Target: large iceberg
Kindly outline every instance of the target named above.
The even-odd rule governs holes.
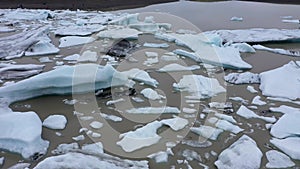
[[[92,92],[98,89],[102,89],[127,84],[128,78],[119,72],[114,69],[111,65],[101,66],[94,64],[81,64],[74,66],[62,66],[61,68],[57,69],[37,75],[33,77],[23,80],[11,85],[2,87],[0,89],[0,97],[7,99],[9,102],[13,102],[27,99],[39,96],[46,95],[62,95],[75,93]],[[89,72],[88,74],[85,72]]]
[[[300,76],[300,61],[292,61],[283,66],[272,70],[261,73],[260,74],[261,83],[259,88],[262,90],[262,94],[266,96],[277,97],[287,98],[293,100],[300,98],[300,80],[299,82]]]
[[[292,30],[284,29],[268,29],[258,28],[255,28],[251,29],[247,29],[227,30],[217,30],[205,32],[203,33],[208,35],[215,34],[219,35],[225,42],[230,42],[228,41],[237,42],[260,42],[277,41],[298,40],[300,39],[300,30],[298,29],[290,29]]]
[[[257,146],[255,141],[248,136],[244,135],[241,137],[234,143],[228,148],[223,151],[219,156],[217,161],[215,163],[216,167],[220,169],[239,169],[243,168],[252,169],[259,169],[261,164],[261,159],[263,155],[261,151]]]
[[[0,138],[0,148],[6,150],[17,153],[21,154],[25,158],[34,160],[40,156],[40,155],[44,155],[47,151],[48,146],[49,142],[44,140],[41,138],[42,128],[42,123],[38,115],[34,112],[19,112],[5,111],[1,109],[0,116],[0,131],[1,129]]]

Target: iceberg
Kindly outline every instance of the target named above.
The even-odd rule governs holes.
[[[201,68],[199,65],[186,66],[182,66],[182,65],[175,63],[171,63],[173,64],[169,64],[157,70],[159,72],[169,72],[184,71],[190,71],[197,70]]]
[[[253,28],[251,29],[247,29],[227,30],[217,30],[204,32],[204,34],[208,34],[208,35],[212,34],[219,35],[225,42],[229,42],[231,41],[235,43],[248,42],[263,42],[282,41],[295,40],[299,40],[300,38],[300,30],[298,29],[271,29],[257,28]]]
[[[43,122],[43,126],[44,126],[51,129],[64,129],[66,127],[67,121],[66,117],[62,115],[51,115],[47,117]]]
[[[299,136],[300,134],[300,126],[298,125],[300,121],[300,112],[299,110],[297,111],[290,111],[290,112],[285,114],[281,117],[279,119],[272,127],[270,133],[273,136],[277,138],[283,138],[295,136]]]
[[[243,73],[230,73],[224,77],[225,81],[230,82],[228,83],[239,84],[247,84],[260,83],[260,79],[259,74],[257,74],[249,72],[245,72]]]
[[[59,43],[60,41],[60,43],[59,47],[62,48],[69,47],[73,46],[86,44],[95,41],[95,38],[91,37],[87,37],[75,36],[68,36],[60,38]]]
[[[7,79],[5,80],[14,79],[18,79],[25,78],[38,74],[44,70],[42,69],[46,66],[44,65],[26,64],[19,65],[9,64],[0,64],[0,79]]]
[[[291,61],[288,63],[281,67],[268,71],[261,73],[260,74],[261,83],[259,87],[262,92],[264,96],[278,97],[285,98],[293,100],[300,98],[300,80],[299,82],[300,76],[300,61]]]
[[[201,75],[184,75],[182,79],[180,79],[179,83],[174,83],[173,86],[176,90],[182,91],[186,91],[190,93],[191,95],[190,97],[193,99],[203,99],[212,97],[220,93],[226,92],[226,91],[219,83],[217,79],[211,78],[206,77]]]
[[[258,50],[261,50],[268,51],[273,53],[285,55],[297,57],[300,57],[300,51],[296,51],[283,49],[277,48],[271,48],[260,45],[253,45],[253,49],[254,48]]]
[[[230,20],[233,21],[239,21],[239,22],[243,21],[243,18],[241,17],[233,16],[233,18],[232,16]]]
[[[19,112],[5,111],[1,110],[0,117],[0,128],[1,132],[0,135],[0,148],[4,150],[8,150],[8,151],[21,154],[25,159],[29,159],[34,160],[40,156],[46,154],[48,146],[49,146],[49,142],[44,140],[41,138],[42,128],[42,123],[38,115],[34,112]]]
[[[274,116],[272,117],[268,117],[260,116],[256,114],[252,111],[250,110],[246,107],[242,105],[240,105],[242,106],[238,109],[237,114],[238,115],[247,119],[254,118],[260,119],[270,123],[272,123],[276,122],[276,118]]]
[[[114,69],[111,65],[101,66],[94,64],[81,64],[74,66],[63,66],[58,69],[43,73],[24,80],[18,82],[8,86],[0,87],[0,97],[7,99],[10,103],[35,97],[45,95],[63,95],[75,93],[93,92],[96,90],[103,89],[116,86],[126,85],[128,82],[128,78],[119,72]],[[87,76],[86,72],[95,72],[94,74],[90,74]],[[95,84],[95,86],[91,86],[91,84]]]
[[[286,155],[278,151],[274,150],[269,150],[271,151],[266,152],[266,156],[268,160],[268,163],[266,164],[266,168],[287,168],[295,166],[295,163],[291,161],[291,159]]]
[[[263,155],[261,151],[257,146],[256,142],[248,136],[244,135],[241,137],[228,148],[223,151],[218,157],[218,159],[215,163],[216,167],[220,169],[235,169],[244,168],[259,169],[261,164],[261,159]]]
[[[293,159],[298,160],[300,160],[300,149],[297,147],[300,147],[300,137],[287,137],[289,138],[282,139],[272,138],[270,141],[271,143],[286,154]]]

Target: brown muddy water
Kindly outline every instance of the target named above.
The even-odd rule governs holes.
[[[203,31],[219,29],[267,28],[274,28],[297,29],[299,24],[281,23],[281,16],[292,16],[296,19],[300,19],[300,5],[285,5],[261,3],[229,1],[231,2],[216,2],[208,3],[183,1],[179,2],[155,5],[150,6],[143,8],[134,9],[116,12],[166,12],[185,19],[190,22]],[[43,158],[36,162],[30,162],[23,159],[18,155],[5,152],[0,152],[0,156],[5,157],[5,162],[2,168],[7,168],[19,162],[27,162],[32,163],[31,168],[35,166],[41,160],[52,155],[51,151],[57,147],[60,143],[73,143],[72,137],[80,135],[79,130],[87,125],[82,120],[79,122],[78,118],[73,114],[74,106],[64,104],[63,99],[72,99],[72,96],[44,96],[15,103],[10,106],[14,111],[34,111],[40,116],[41,120],[52,114],[61,114],[66,116],[68,120],[68,124],[64,130],[51,130],[43,127],[42,138],[50,141],[48,152]],[[177,168],[186,168],[186,164],[178,164],[176,160],[182,160],[185,158],[180,155],[183,150],[188,149],[198,152],[202,159],[201,163],[205,164],[211,168],[216,168],[213,163],[217,160],[217,156],[210,155],[207,159],[204,155],[213,151],[218,154],[228,147],[242,135],[246,134],[255,140],[263,153],[270,150],[269,141],[271,137],[268,130],[265,127],[265,121],[252,119],[246,120],[232,113],[233,117],[239,122],[241,128],[246,130],[236,135],[224,132],[220,135],[217,141],[211,141],[214,145],[204,148],[196,148],[181,144],[173,148],[174,156],[169,156],[169,161],[166,163],[156,164],[154,160],[150,160],[150,167],[156,169],[165,168],[169,168],[174,165]],[[119,111],[114,110],[115,107],[119,109],[129,107],[123,103],[112,106],[106,106],[105,103],[113,98],[96,98],[96,103],[91,106],[83,104],[75,104],[80,106],[76,110],[80,110],[86,116],[92,116],[98,120],[97,113],[90,113],[94,110],[109,114],[117,115],[123,118],[123,122],[108,122],[116,132],[123,133],[132,130],[146,122],[173,116],[170,115],[154,116],[129,116]],[[158,73],[153,70],[167,63],[160,63],[147,69],[151,76],[160,82],[158,89],[168,98],[161,103],[155,102],[135,103],[131,101],[125,102],[135,106],[164,105],[181,107],[188,107],[183,99],[184,93],[173,92],[172,84],[180,79],[183,74],[208,74],[203,65],[201,70],[191,72],[179,73]],[[254,54],[242,54],[243,59],[254,67],[249,71],[257,73],[276,68],[285,64],[292,60],[300,60],[300,58],[296,58],[263,51],[258,51]],[[240,97],[249,101],[249,105],[256,94],[252,94],[246,90],[247,85],[237,85],[225,84],[221,82],[227,90],[226,94],[212,99],[202,101],[198,104],[195,104],[195,108],[199,108],[199,112],[196,119],[189,117],[190,126],[195,125],[204,124],[206,119],[200,119],[199,114],[203,108],[203,105],[207,105],[211,100],[230,101],[234,103],[234,110],[238,109],[241,103],[229,100],[228,97]],[[107,153],[124,157],[126,156],[120,147],[115,144],[119,139],[118,135],[114,135],[109,133],[101,133],[102,135],[99,140],[92,139],[85,134],[85,141],[79,141],[80,145],[97,141],[103,141]],[[268,104],[264,106],[258,106],[258,110],[253,110],[260,115],[281,117],[279,113],[272,113],[262,114],[261,112],[280,105],[289,105],[295,107],[300,106],[290,103],[286,103],[267,100],[259,91],[259,94]],[[197,140],[200,138],[186,129],[171,136],[167,135],[161,142],[172,141],[180,141],[181,139],[175,136],[180,135],[185,136],[184,140]],[[132,57],[138,58],[139,63],[130,63],[124,59],[121,65],[117,67],[118,71],[129,67],[140,67],[145,59],[141,57],[141,52],[144,52],[142,47],[141,50],[134,52]],[[300,50],[300,43],[265,43],[264,46],[288,49]],[[75,53],[81,53],[82,46],[68,48],[62,49],[59,54],[65,56]],[[38,57],[25,57],[14,60],[18,63],[34,63],[39,64]],[[164,42],[147,35],[139,36],[138,44],[143,44],[143,42]],[[219,68],[211,74],[215,77],[222,77],[226,74],[232,72],[238,72],[231,70],[224,70]],[[80,95],[81,102],[92,103],[94,98],[93,94]],[[229,20],[233,16],[237,16],[245,18],[243,22],[233,22]],[[156,152],[160,148],[158,144],[144,149],[150,152]],[[194,160],[189,162],[193,168],[202,168],[197,160]],[[184,59],[184,64],[189,65],[197,64],[189,59]],[[47,63],[45,71],[51,70],[55,63]],[[124,95],[120,95],[116,92],[112,94],[114,99],[121,97],[129,98]],[[138,92],[147,86],[140,85],[135,85]],[[268,160],[264,155],[261,166],[264,167]],[[57,55],[53,55],[48,57],[61,61],[63,57],[54,57]],[[168,49],[168,51],[178,48],[173,43]],[[300,161],[294,160],[296,167],[300,167]],[[157,50],[152,49],[160,54],[165,53],[162,49]],[[52,36],[56,46],[58,43],[58,38]],[[138,152],[129,159],[136,159]],[[258,91],[258,84],[253,85]],[[60,132],[62,136],[56,135],[56,132]],[[119,87],[112,91],[122,90]],[[179,27],[185,27],[178,22]]]

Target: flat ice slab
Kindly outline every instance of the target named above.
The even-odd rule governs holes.
[[[300,148],[299,150],[300,144],[300,137],[287,137],[289,138],[282,139],[272,138],[270,141],[271,143],[286,154],[290,157],[297,160],[300,160]]]
[[[157,70],[159,72],[169,72],[184,71],[190,71],[197,70],[201,68],[199,65],[185,66],[175,63],[171,63],[173,64],[169,64]]]
[[[253,45],[253,49],[254,48],[258,50],[261,50],[268,51],[273,53],[285,55],[297,57],[300,57],[300,51],[296,51],[283,49],[277,48],[271,48],[261,45]]]
[[[259,88],[262,90],[262,94],[266,96],[277,97],[287,98],[293,100],[299,99],[300,97],[300,80],[299,82],[300,76],[300,61],[291,61],[291,62],[273,70],[268,71],[261,73],[260,74],[261,83]]]
[[[263,155],[261,151],[257,146],[255,141],[246,135],[244,135],[241,137],[228,148],[223,151],[219,156],[217,161],[215,163],[216,167],[220,169],[239,169],[244,168],[259,169],[261,164],[261,159]]]
[[[260,119],[265,121],[268,122],[273,123],[277,120],[276,119],[275,117],[266,117],[257,115],[257,114],[250,110],[246,107],[244,105],[240,105],[242,106],[238,109],[237,113],[238,115],[243,117],[247,119],[254,118]]]
[[[61,48],[74,46],[79,45],[81,45],[93,42],[96,39],[92,37],[88,37],[74,36],[67,36],[65,37],[60,38],[59,43],[60,41],[60,43],[59,47]]]
[[[1,129],[0,138],[0,148],[6,150],[17,153],[21,154],[26,159],[32,158],[36,155],[42,155],[46,153],[49,143],[41,138],[42,128],[42,123],[38,116],[35,112],[9,112],[5,113],[1,112],[0,115],[0,131]]]
[[[66,117],[62,115],[51,115],[47,117],[43,122],[43,126],[44,126],[51,129],[64,129],[66,127],[67,121]]]
[[[266,168],[286,168],[295,166],[295,163],[291,161],[291,159],[286,155],[278,151],[274,150],[269,150],[271,151],[266,152],[266,156],[268,160],[268,163],[266,164]]]
[[[230,73],[224,77],[225,81],[230,82],[228,83],[239,84],[245,84],[260,83],[260,81],[259,74],[257,74],[249,72],[245,72],[243,73]]]
[[[220,36],[226,42],[232,41],[233,42],[261,42],[276,41],[280,41],[295,40],[300,39],[300,30],[298,29],[290,29],[292,30],[284,29],[270,29],[256,28],[252,28],[254,29],[249,29],[229,30],[216,30],[212,31],[204,32],[204,34],[216,34]]]

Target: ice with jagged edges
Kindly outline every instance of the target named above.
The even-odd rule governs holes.
[[[102,66],[95,64],[82,64],[74,66],[63,66],[58,69],[43,73],[24,80],[18,82],[8,86],[0,87],[0,97],[7,99],[10,103],[35,97],[45,95],[63,95],[75,93],[81,93],[94,91],[98,89],[103,89],[116,86],[126,85],[128,82],[128,78],[119,72],[114,69],[111,65]],[[96,72],[93,74],[88,74],[85,72]]]
[[[25,78],[38,74],[44,70],[42,69],[46,66],[45,65],[27,64],[16,64],[18,65],[12,64],[8,64],[2,63],[4,64],[0,64],[0,79],[18,79]]]
[[[67,121],[66,117],[62,115],[51,115],[47,117],[43,122],[43,126],[44,126],[51,129],[64,129],[66,127]]]
[[[199,65],[185,66],[175,63],[171,63],[173,64],[169,64],[157,70],[159,72],[169,72],[184,71],[190,71],[197,70],[201,68]]]
[[[24,158],[29,159],[33,159],[37,156],[45,154],[49,145],[49,142],[44,140],[41,138],[42,128],[42,123],[38,115],[34,112],[13,112],[7,109],[6,111],[1,109],[0,118],[0,131],[1,129],[0,138],[0,149],[6,150],[12,152],[21,154]]]
[[[156,120],[147,124],[144,126],[135,130],[136,131],[130,131],[126,133],[120,134],[121,141],[117,142],[117,145],[121,146],[124,151],[127,152],[131,152],[135,151],[144,147],[148,147],[159,142],[159,141],[162,137],[161,136],[157,134],[157,130],[164,125],[165,125],[169,126],[172,130],[177,131],[183,129],[188,123],[188,121],[179,117],[175,117],[170,119],[166,119],[159,121]]]
[[[218,160],[214,163],[219,169],[239,169],[243,168],[252,169],[259,169],[261,164],[261,159],[263,155],[261,151],[258,147],[256,143],[253,139],[246,135],[244,135],[241,137],[228,148],[221,152],[222,153],[218,156]]]
[[[277,41],[298,40],[300,39],[300,30],[298,29],[271,29],[257,28],[253,28],[251,29],[247,29],[227,30],[216,30],[204,32],[204,34],[212,35],[210,34],[218,35],[226,42],[232,41],[237,43],[240,42],[262,42]]]
[[[188,95],[187,98],[190,99],[202,99],[209,98],[221,93],[226,92],[226,91],[219,83],[217,79],[211,78],[206,77],[201,75],[184,75],[182,79],[180,79],[179,83],[174,83],[173,86],[176,90],[182,91],[186,91],[190,93],[189,97]]]
[[[300,148],[299,150],[300,144],[300,137],[289,137],[287,138],[282,139],[272,138],[270,141],[271,143],[283,152],[293,159],[298,160],[300,160]]]
[[[247,119],[255,118],[263,120],[270,123],[274,123],[276,120],[277,119],[273,116],[274,117],[266,117],[257,115],[257,114],[250,110],[246,107],[244,105],[240,105],[242,106],[237,110],[237,115],[241,116]]]
[[[287,98],[293,100],[299,99],[300,97],[300,61],[290,61],[290,62],[286,64],[281,67],[261,73],[260,74],[261,83],[259,87],[262,92],[263,95],[267,96],[276,97]]]
[[[122,74],[125,74],[129,78],[137,81],[142,82],[148,85],[155,87],[159,84],[158,81],[152,78],[151,77],[146,71],[138,69],[139,68],[135,68],[131,69],[127,71],[123,71]]]
[[[287,111],[289,112],[287,113],[286,113],[281,117],[279,119],[272,127],[270,133],[273,136],[277,138],[283,138],[295,136],[299,136],[300,134],[300,124],[299,126],[300,120],[300,110],[292,109],[291,109]]]
[[[59,39],[60,44],[59,45],[60,48],[70,47],[79,45],[83,45],[95,41],[95,38],[91,37],[87,37],[75,36],[65,36],[67,37],[63,37]]]
[[[254,48],[258,50],[261,50],[268,51],[273,53],[285,55],[297,57],[300,57],[300,51],[296,51],[283,49],[277,48],[271,48],[261,45],[253,45],[253,49]]]
[[[286,168],[295,166],[295,163],[291,161],[291,159],[286,155],[278,151],[274,150],[269,150],[271,151],[266,152],[266,156],[268,160],[268,163],[266,164],[266,168]]]
[[[165,99],[165,97],[161,95],[156,91],[150,88],[146,88],[142,90],[141,93],[143,96],[151,100],[158,100]]]
[[[251,65],[242,60],[238,49],[230,46],[222,46],[222,41],[219,36],[215,35],[193,34],[184,34],[168,33],[170,34],[164,33],[159,33],[155,34],[156,38],[171,42],[175,42],[177,45],[186,47],[192,50],[194,52],[189,52],[184,50],[178,49],[174,51],[174,53],[188,57],[198,62],[202,62],[233,69],[251,69],[252,67]]]
[[[224,77],[225,81],[230,82],[228,83],[239,84],[247,84],[260,83],[260,79],[259,74],[257,74],[249,72],[245,72],[243,73],[230,73]]]
[[[51,43],[51,39],[46,35],[43,36],[38,39],[40,39],[39,42],[36,43],[29,47],[25,52],[25,56],[37,56],[44,55],[57,54],[60,50],[57,48]]]
[[[113,27],[106,30],[100,31],[97,35],[98,37],[103,38],[120,39],[137,39],[140,34],[142,34],[142,32],[138,31],[139,30],[129,28],[121,27]]]

